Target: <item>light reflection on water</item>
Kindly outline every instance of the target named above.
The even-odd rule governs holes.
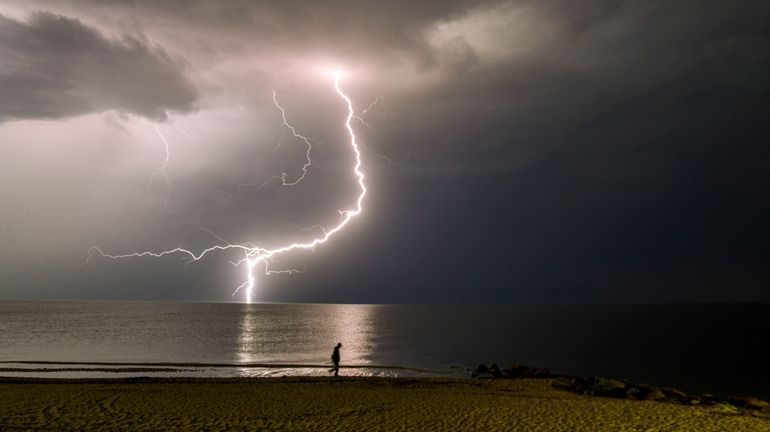
[[[333,348],[338,342],[342,343],[342,365],[355,365],[355,369],[342,370],[345,373],[359,375],[387,375],[386,371],[378,373],[364,367],[372,365],[372,334],[377,330],[373,328],[372,313],[375,306],[345,305],[311,305],[314,310],[322,309],[322,313],[307,314],[303,309],[308,306],[297,305],[291,315],[296,314],[299,322],[293,327],[291,335],[275,334],[276,326],[271,322],[265,322],[273,318],[269,312],[258,306],[244,305],[238,326],[239,334],[236,364],[286,363],[299,365],[294,367],[280,367],[262,368],[246,367],[238,369],[243,376],[321,375],[327,374],[331,364],[330,359]],[[287,339],[292,339],[289,356],[286,352],[286,346],[282,350],[283,358],[276,357],[276,350],[271,348],[271,344],[279,343]],[[306,363],[318,367],[304,367]]]
[[[333,318],[332,320],[334,331],[331,340],[342,343],[341,356],[347,362],[364,365],[371,364],[371,335],[377,330],[371,328],[373,325],[371,315],[372,307],[358,307],[354,305],[332,305]]]

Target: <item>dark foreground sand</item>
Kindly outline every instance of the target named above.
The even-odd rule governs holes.
[[[174,379],[116,380],[15,382],[0,379],[0,430],[260,430],[305,431],[311,430],[372,431],[382,430],[393,431],[431,430],[442,431],[480,430],[563,431],[770,431],[770,420],[748,416],[728,406],[694,407],[654,402],[641,402],[576,395],[552,388],[550,380],[460,380],[360,378],[308,378],[274,379]]]

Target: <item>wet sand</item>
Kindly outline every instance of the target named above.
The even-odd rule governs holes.
[[[101,380],[0,379],[0,430],[257,430],[306,431],[310,430],[371,431],[445,431],[468,430],[578,431],[770,431],[770,420],[751,416],[723,404],[705,407],[593,397],[569,393],[551,387],[552,380],[465,380],[386,378],[308,378],[249,379],[125,379]]]

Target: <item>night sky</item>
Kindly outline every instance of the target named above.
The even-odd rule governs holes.
[[[271,266],[301,270],[300,274],[256,275],[255,301],[363,303],[537,303],[770,301],[770,3],[763,1],[719,2],[687,1],[346,1],[2,0],[0,12],[0,298],[243,301],[234,291],[245,279],[244,267],[232,267],[238,253],[216,253],[188,264],[181,255],[115,260],[88,254],[93,245],[110,254],[185,248],[198,251],[225,241],[273,247],[319,235],[314,225],[333,226],[358,195],[344,122],[347,111],[325,71],[337,67],[345,72],[341,84],[365,123],[353,122],[363,150],[368,192],[362,214],[316,251],[281,255]],[[290,181],[302,174],[306,147],[283,124],[272,91],[297,132],[313,139],[312,162],[305,180],[291,187],[269,179],[284,172]],[[162,136],[169,142],[168,189],[162,174],[165,153]]]

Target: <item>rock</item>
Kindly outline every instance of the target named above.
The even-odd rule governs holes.
[[[526,366],[514,364],[507,368],[501,371],[502,376],[509,378],[520,378],[529,368]]]
[[[505,378],[512,378],[510,379],[518,378],[520,375],[520,371],[516,369],[515,369],[506,368],[501,371],[502,376]]]
[[[770,412],[770,403],[764,400],[759,399],[755,398],[751,398],[744,407],[747,409],[765,412]]]
[[[743,407],[745,406],[747,401],[752,397],[748,396],[730,396],[728,399],[728,403],[734,406],[739,407]]]
[[[681,402],[688,402],[691,398],[687,396],[687,394],[682,391],[678,389],[672,388],[664,388],[660,389],[667,399],[674,401]]]
[[[583,394],[595,381],[595,377],[572,377],[571,381],[574,391]]]
[[[633,400],[642,400],[642,393],[640,389],[636,387],[628,387],[625,393],[625,398]]]
[[[650,392],[645,395],[644,400],[651,401],[658,401],[665,400],[666,396],[660,389],[656,388],[652,388]]]
[[[487,379],[494,378],[501,378],[501,373],[498,366],[493,363],[490,368],[484,364],[480,364],[474,369],[470,372],[470,376],[473,378]]]
[[[718,399],[715,395],[706,393],[699,396],[699,403],[702,405],[713,405],[717,403]]]
[[[661,400],[665,399],[665,395],[657,388],[644,385],[637,385],[629,383],[626,383],[626,389],[625,398],[633,400],[641,400],[654,401]]]
[[[502,371],[502,375],[511,378],[539,378],[543,377],[548,374],[548,370],[541,368],[531,368],[527,366],[523,365],[514,364],[509,368],[507,368]]]
[[[644,384],[634,385],[628,384],[629,390],[632,388],[636,390],[632,392],[637,400],[656,401],[664,400],[666,397],[661,390],[656,387],[649,386]]]
[[[729,399],[729,403],[734,406],[744,408],[748,410],[766,412],[770,412],[770,403],[766,401],[749,396],[731,396]]]
[[[551,377],[549,370],[544,368],[528,368],[519,376],[522,378],[547,378]]]
[[[552,386],[561,389],[570,391],[581,394],[593,383],[593,381],[589,382],[589,379],[584,377],[578,376],[563,376],[555,380]]]
[[[626,393],[626,384],[620,381],[601,377],[596,377],[592,385],[585,390],[584,394],[607,397],[620,398],[624,397]]]
[[[551,385],[554,389],[555,388],[562,390],[570,391],[574,391],[573,385],[570,377],[562,377],[558,379],[553,381]]]
[[[500,378],[502,376],[501,371],[498,366],[494,363],[492,363],[488,371],[492,376],[496,378]]]

